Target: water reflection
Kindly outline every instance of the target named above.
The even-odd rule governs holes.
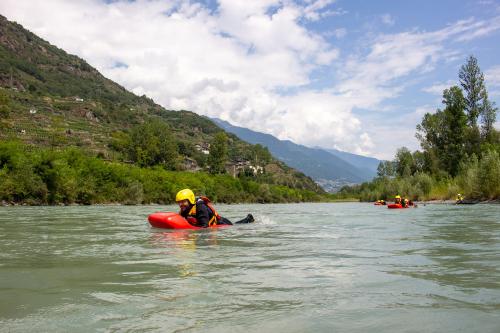
[[[214,247],[218,246],[217,230],[208,229],[199,231],[187,230],[153,231],[150,237],[150,241],[152,248],[161,249],[161,254],[165,257],[177,263],[176,268],[178,277],[183,278],[198,276],[200,275],[200,270],[199,259],[202,251],[208,247]]]
[[[150,240],[153,247],[158,247],[170,249],[180,249],[188,251],[195,251],[198,247],[214,246],[218,245],[217,230],[209,229],[200,231],[184,230],[160,231],[153,231],[150,237]]]

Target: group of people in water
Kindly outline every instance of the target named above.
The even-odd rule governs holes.
[[[189,189],[185,189],[178,192],[176,196],[176,201],[179,206],[180,210],[179,214],[185,218],[188,222],[194,226],[205,228],[215,225],[232,225],[233,223],[229,220],[219,215],[212,203],[207,197],[201,196],[196,198],[193,191]],[[396,195],[393,202],[400,205],[404,208],[411,207],[416,207],[413,201],[407,198],[403,198],[399,195]],[[245,218],[239,221],[235,222],[235,224],[251,223],[255,221],[252,215],[248,214]],[[375,205],[388,205],[384,199],[375,201]],[[458,194],[456,199],[457,203],[462,202],[463,198],[462,194]]]
[[[394,201],[395,204],[398,204],[405,208],[410,207],[416,207],[416,206],[413,201],[406,198],[401,198],[401,196],[400,195],[396,195]],[[463,195],[459,193],[456,197],[455,202],[457,204],[467,203],[464,199]],[[375,201],[375,205],[387,205],[386,201],[382,199]]]
[[[405,208],[415,206],[414,202],[413,201],[406,198],[401,198],[401,196],[400,195],[396,195],[394,201],[395,204],[398,204]],[[387,205],[386,201],[382,199],[381,200],[377,200],[375,203],[375,205]]]
[[[414,206],[414,205],[413,201],[406,198],[401,198],[401,196],[397,195],[396,194],[395,200],[395,204],[399,204],[403,207],[409,207]]]

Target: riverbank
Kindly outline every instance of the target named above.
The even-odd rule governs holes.
[[[205,172],[171,171],[158,166],[147,168],[116,161],[108,161],[92,155],[81,149],[75,148],[65,148],[60,150],[39,148],[12,142],[0,144],[0,201],[7,205],[65,205],[122,204],[126,205],[147,204],[175,204],[175,195],[180,189],[190,188],[198,195],[206,195],[213,201],[219,203],[279,203],[302,202],[326,202],[337,198],[318,189],[313,190],[296,178],[286,178],[285,185],[271,173],[258,176],[244,175],[238,178],[228,174],[212,174]]]
[[[421,201],[415,203],[422,204],[453,204],[453,205],[457,204],[461,205],[474,204],[500,204],[500,199],[495,199],[493,200],[465,200],[464,199],[462,203],[457,203],[456,200],[437,200]]]
[[[46,204],[36,204],[1,201],[0,206],[4,207],[21,206],[41,206],[45,207],[62,206],[97,206],[95,207],[104,206],[153,206],[174,205],[176,202],[164,203],[156,203],[130,204],[117,202],[89,204],[67,203],[60,203],[48,205]],[[298,204],[317,203],[363,203],[356,199],[332,199],[330,200],[291,202],[275,202],[259,203],[262,204],[287,204],[294,203]],[[426,201],[415,201],[415,204],[423,206],[428,205],[455,205],[457,204],[455,200],[430,200]],[[469,201],[464,202],[458,205],[494,204],[500,204],[500,199],[496,199],[494,200]],[[257,202],[223,202],[223,204],[231,205],[246,204],[254,204]]]
[[[135,203],[133,204],[116,202],[88,204],[74,203],[41,204],[22,202],[14,202],[0,201],[0,207],[11,207],[15,206],[34,207],[52,207],[61,206],[59,207],[68,206],[95,206],[97,207],[102,206],[106,207],[107,206],[156,206],[175,205],[175,202],[165,203]],[[327,199],[323,200],[314,201],[282,202],[215,202],[215,204],[235,205],[244,204],[290,204],[294,203],[296,204],[319,203],[359,203],[360,201],[356,199],[345,200],[343,199]]]

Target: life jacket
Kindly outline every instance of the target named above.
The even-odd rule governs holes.
[[[215,225],[220,221],[222,217],[219,215],[214,206],[212,202],[208,198],[204,196],[199,196],[201,197],[197,198],[196,203],[202,202],[208,207],[212,214],[212,216],[209,221],[208,226],[210,227]],[[197,211],[196,208],[196,204],[192,206],[186,218],[190,224],[196,225],[197,224],[196,215]]]

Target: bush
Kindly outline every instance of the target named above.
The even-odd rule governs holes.
[[[498,151],[489,150],[484,153],[480,162],[479,163],[479,168],[477,174],[477,181],[479,185],[480,192],[482,197],[490,199],[496,198],[500,197],[500,157]]]

